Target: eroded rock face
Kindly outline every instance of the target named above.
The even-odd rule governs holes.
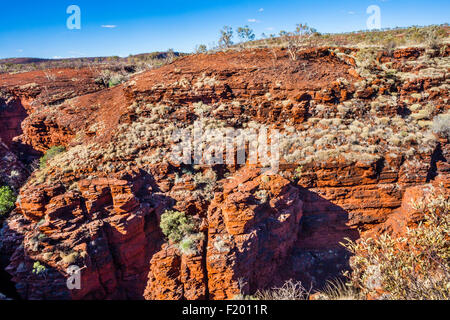
[[[279,176],[262,175],[259,169],[249,169],[239,171],[224,184],[224,193],[216,196],[208,211],[208,243],[206,260],[208,275],[208,285],[211,299],[231,299],[241,292],[253,292],[274,283],[280,275],[280,268],[291,252],[299,233],[300,222],[303,212],[303,203],[298,191],[289,181]]]
[[[160,251],[153,256],[150,263],[150,269],[148,281],[144,296],[147,300],[203,300],[208,298],[208,275],[205,271],[205,266],[203,254],[203,242],[199,246],[197,254],[183,255],[176,247],[165,244]]]
[[[25,127],[24,143],[35,147],[38,143],[33,140],[39,140],[42,133],[46,132],[55,135],[57,126],[52,120],[55,114],[51,107],[72,98],[94,92],[98,91],[104,88],[96,79],[98,75],[95,70],[89,69],[53,69],[55,70],[37,71],[13,75],[3,74],[0,80],[0,125],[2,129],[0,132],[0,137],[6,145],[12,146],[14,138],[21,136]],[[39,151],[45,151],[51,145],[46,140],[45,148],[34,148]],[[27,125],[22,127],[22,123],[25,119],[32,122],[29,129]],[[37,117],[34,121],[34,117],[26,119],[33,114]],[[42,108],[46,110],[42,112]]]
[[[313,48],[300,53],[297,62],[291,61],[286,50],[276,49],[276,60],[270,50],[252,50],[185,57],[159,69],[137,75],[123,85],[100,91],[85,69],[73,89],[67,78],[78,77],[76,71],[64,71],[52,87],[50,105],[46,105],[45,86],[50,86],[44,74],[23,75],[0,80],[0,88],[7,88],[9,107],[19,102],[28,114],[19,131],[17,124],[3,137],[42,152],[56,145],[63,145],[69,151],[49,162],[45,170],[37,170],[21,188],[16,209],[3,227],[1,249],[12,257],[8,269],[20,295],[26,299],[232,299],[235,295],[272,287],[292,278],[317,287],[347,268],[349,256],[339,243],[345,239],[401,230],[409,219],[405,204],[412,193],[430,182],[448,190],[450,149],[446,138],[437,139],[428,128],[433,117],[449,109],[444,75],[422,75],[420,66],[425,53],[417,49],[395,51],[392,58],[380,53],[378,63],[391,63],[398,69],[412,74],[407,80],[389,74],[377,63],[366,70],[357,59],[357,50],[341,48]],[[242,127],[265,124],[283,130],[304,133],[305,144],[294,144],[288,153],[305,152],[299,158],[313,157],[310,162],[292,164],[282,159],[279,174],[266,176],[259,167],[220,165],[209,169],[171,163],[166,152],[172,144],[167,138],[172,127],[186,128],[203,117],[216,126]],[[183,254],[175,244],[167,243],[159,227],[161,213],[171,209],[185,212],[199,221],[199,231],[204,237],[193,254]],[[67,269],[71,264],[81,268],[81,290],[69,290],[66,285]],[[0,114],[0,122],[14,122],[24,115],[13,107],[10,115]],[[17,163],[0,157],[1,169],[8,173]],[[45,272],[34,273],[36,262],[45,267]],[[334,151],[333,147],[344,143],[351,147]],[[429,102],[437,107],[420,114]],[[325,159],[313,156],[332,149]],[[9,147],[0,145],[0,155],[7,154]],[[38,85],[27,85],[35,76]],[[423,136],[410,138],[416,130]],[[445,53],[437,62],[445,64]],[[332,135],[328,141],[320,139]]]
[[[166,245],[151,260],[149,279],[145,298],[166,300],[181,299],[231,299],[243,290],[250,292],[274,283],[279,276],[280,268],[290,253],[298,235],[303,203],[296,188],[288,180],[276,175],[270,176],[262,174],[260,168],[244,168],[224,182],[223,193],[217,193],[208,210],[206,221],[206,241],[199,245],[198,254],[184,255],[175,247]]]
[[[156,217],[160,200],[155,199],[153,208],[150,201],[141,204],[134,193],[132,182],[115,179],[101,179],[79,182],[79,192],[66,191],[61,185],[52,187],[29,189],[21,193],[18,202],[17,214],[11,217],[2,232],[3,245],[13,249],[22,237],[25,245],[17,246],[12,257],[8,270],[13,273],[19,293],[24,297],[31,299],[115,299],[137,299],[142,298],[148,272],[148,261],[160,244],[161,236]],[[82,268],[81,279],[81,290],[69,291],[66,286],[67,268],[72,265],[77,265]],[[40,274],[33,273],[33,261],[39,261],[46,266],[46,271]]]
[[[2,129],[0,133],[0,139],[6,142],[7,146],[11,147],[13,138],[14,138],[22,133],[21,126],[22,121],[27,117],[27,113],[21,103],[21,100],[7,92],[0,91],[0,125]]]

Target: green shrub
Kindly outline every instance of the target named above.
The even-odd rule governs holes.
[[[47,268],[44,266],[38,261],[36,261],[33,266],[33,270],[32,272],[37,275],[44,273],[47,271]]]
[[[4,187],[0,187],[0,216],[6,215],[8,213],[14,208],[15,203],[16,199],[16,195],[13,190],[6,186],[2,186]]]
[[[166,211],[161,217],[160,227],[164,234],[168,239],[174,243],[178,243],[183,240],[184,237],[193,234],[195,229],[195,224],[192,218],[188,217],[185,213],[176,211]]]
[[[50,148],[40,160],[40,169],[45,169],[47,165],[48,160],[49,161],[57,155],[66,151],[65,147],[60,146],[57,146]]]
[[[295,177],[300,178],[302,177],[304,168],[303,166],[299,166],[295,171]]]
[[[354,255],[351,260],[352,273],[348,275],[350,280],[349,284],[358,290],[364,296],[369,296],[392,300],[448,300],[450,296],[450,217],[449,213],[450,201],[445,194],[436,194],[435,190],[431,190],[430,195],[422,201],[413,203],[413,209],[425,215],[425,219],[416,229],[408,229],[405,237],[393,237],[385,234],[375,239],[364,239],[357,243],[350,241],[345,245]]]
[[[113,76],[108,82],[108,87],[111,88],[116,86],[120,84],[125,80],[124,77],[123,77],[119,75],[115,75],[117,76]]]

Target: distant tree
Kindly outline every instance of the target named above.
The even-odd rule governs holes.
[[[207,51],[207,46],[203,44],[199,45],[197,45],[195,49],[195,52],[198,53],[206,53]]]
[[[167,58],[166,58],[168,63],[170,63],[174,61],[176,57],[176,55],[174,51],[174,49],[170,48],[169,50],[168,48],[167,54]]]
[[[281,31],[280,36],[287,48],[291,58],[291,60],[296,61],[297,57],[298,50],[302,47],[306,46],[313,47],[314,45],[313,39],[319,34],[316,29],[310,27],[306,24],[297,24],[294,32],[289,32]]]
[[[232,36],[233,38],[233,32],[232,28],[228,26],[224,26],[222,30],[220,30],[219,46],[223,48],[227,48],[233,45]]]
[[[239,38],[244,42],[251,41],[255,40],[255,35],[252,29],[250,29],[248,25],[247,25],[243,27],[239,27],[237,31]]]
[[[307,36],[312,34],[317,31],[316,30],[312,28],[311,28],[306,24],[297,24],[296,27],[295,34],[301,36]]]
[[[271,50],[273,57],[272,61],[273,63],[274,69],[276,66],[275,67],[276,62],[277,58],[278,58],[276,50],[273,45],[274,40],[276,36],[273,34],[272,34],[268,36],[264,33],[263,32],[262,36],[265,46]]]

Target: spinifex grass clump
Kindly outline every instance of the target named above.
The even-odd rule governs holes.
[[[40,160],[40,167],[41,169],[45,169],[47,165],[47,162],[53,158],[57,155],[66,151],[66,150],[64,147],[60,146],[57,146],[50,148]]]

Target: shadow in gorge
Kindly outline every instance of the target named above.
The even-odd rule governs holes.
[[[309,289],[318,290],[322,289],[326,285],[327,281],[343,278],[343,272],[350,269],[349,262],[351,255],[340,243],[346,242],[345,237],[356,241],[360,237],[359,232],[349,226],[349,213],[345,210],[322,197],[318,194],[307,189],[302,188],[300,192],[301,198],[304,202],[304,210],[298,239],[295,245],[291,255],[285,266],[285,271],[291,277],[285,277],[286,280],[291,278],[302,282],[305,288]]]
[[[12,98],[11,101],[5,101],[0,95],[0,139],[9,147],[11,147],[13,143],[13,138],[19,136],[23,133],[21,125],[23,121],[28,115],[19,98]]]
[[[9,262],[9,257],[1,255],[0,256],[0,293],[5,295],[8,298],[16,300],[20,300],[20,296],[17,292],[14,282],[12,281],[12,277],[5,269],[7,266]]]
[[[2,239],[0,237],[0,293],[5,295],[8,298],[16,300],[20,300],[20,297],[17,291],[14,283],[12,280],[12,276],[5,270],[8,265],[10,260],[10,254],[6,252],[3,247]],[[2,235],[1,231],[4,225],[3,226],[4,221],[0,220],[0,236]]]

